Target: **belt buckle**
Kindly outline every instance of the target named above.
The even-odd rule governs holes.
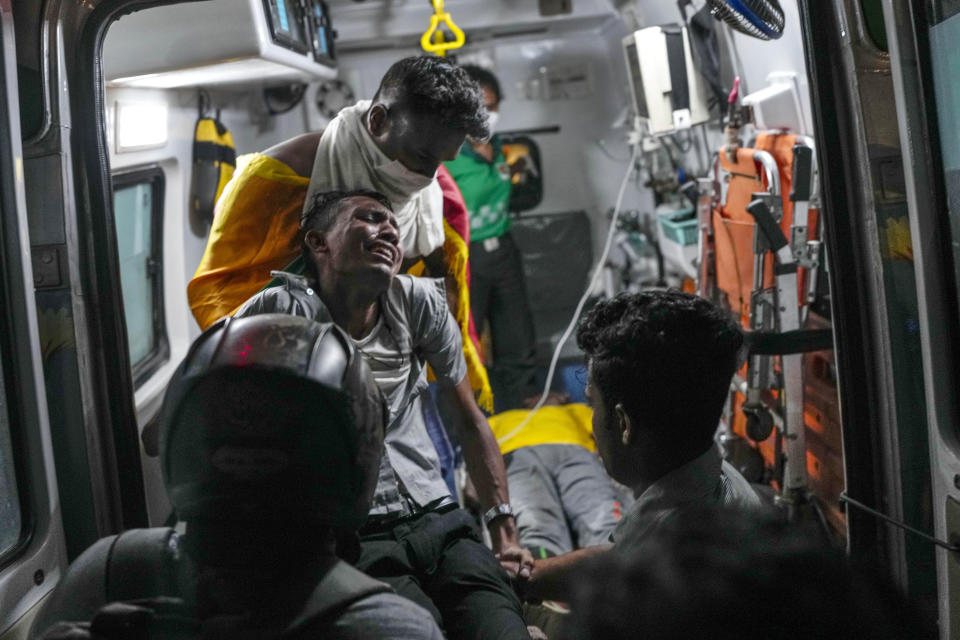
[[[492,252],[497,250],[500,246],[499,237],[493,237],[484,240],[483,243],[484,250],[487,252]]]

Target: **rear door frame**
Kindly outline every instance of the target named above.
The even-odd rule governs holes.
[[[0,347],[3,353],[4,379],[12,432],[19,492],[24,519],[21,540],[2,561],[0,568],[0,634],[4,633],[31,611],[53,587],[66,567],[66,553],[59,511],[59,505],[39,347],[39,333],[33,294],[33,278],[27,227],[16,69],[12,0],[0,0],[0,332]]]
[[[928,32],[927,3],[910,0],[882,0],[892,67],[905,174],[920,313],[920,327],[928,426],[930,440],[934,527],[937,538],[957,543],[960,531],[948,526],[947,500],[960,500],[960,373],[960,305],[950,242],[953,238],[947,214],[948,208],[944,180]],[[939,622],[941,638],[960,637],[960,581],[950,579],[950,574],[960,568],[958,557],[939,547],[937,557]]]

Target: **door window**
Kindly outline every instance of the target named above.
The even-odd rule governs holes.
[[[960,0],[934,0],[931,2],[932,18],[933,23],[939,23],[959,13],[960,13]]]
[[[947,212],[953,239],[960,238],[960,79],[955,72],[960,66],[960,0],[934,2],[935,14],[944,19],[930,27],[929,37],[937,117],[941,149],[942,165],[947,203]],[[955,240],[953,258],[955,267],[960,265],[960,247]]]
[[[162,283],[162,206],[164,181],[162,170],[156,167],[114,176],[114,213],[130,361],[135,385],[139,385],[168,358],[169,351],[165,328]]]

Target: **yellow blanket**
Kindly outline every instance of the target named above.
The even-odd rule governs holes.
[[[270,270],[281,270],[300,254],[299,221],[309,179],[299,175],[281,161],[256,153],[238,157],[236,171],[217,203],[214,219],[203,258],[187,289],[190,307],[201,329],[205,329],[222,317],[231,314],[270,281]],[[486,370],[468,332],[470,314],[467,281],[467,244],[445,220],[444,252],[449,273],[457,283],[458,301],[455,317],[461,331],[469,377],[480,407],[492,411],[493,399]]]
[[[510,410],[491,417],[489,423],[498,441],[506,435],[511,436],[499,446],[503,454],[522,447],[543,444],[574,444],[595,452],[596,447],[592,434],[592,410],[584,404],[571,403],[566,405],[542,407],[520,431],[511,435],[528,415],[529,410]]]

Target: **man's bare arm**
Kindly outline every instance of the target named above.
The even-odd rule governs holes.
[[[488,509],[499,504],[509,503],[509,494],[502,454],[486,418],[476,403],[469,380],[466,376],[459,384],[449,388],[464,423],[463,448],[468,471],[476,488],[482,508]],[[494,551],[517,545],[515,520],[510,517],[503,517],[494,521],[490,528]]]
[[[605,544],[580,549],[555,557],[534,560],[533,566],[524,588],[524,596],[530,600],[550,600],[569,601],[572,595],[573,585],[582,578],[582,570],[585,564],[610,550],[613,545]],[[509,563],[515,560],[514,556],[520,553],[520,549],[511,549],[500,553],[501,563]]]
[[[317,149],[322,133],[314,132],[298,136],[264,150],[263,154],[284,163],[300,176],[307,177],[311,176]]]

